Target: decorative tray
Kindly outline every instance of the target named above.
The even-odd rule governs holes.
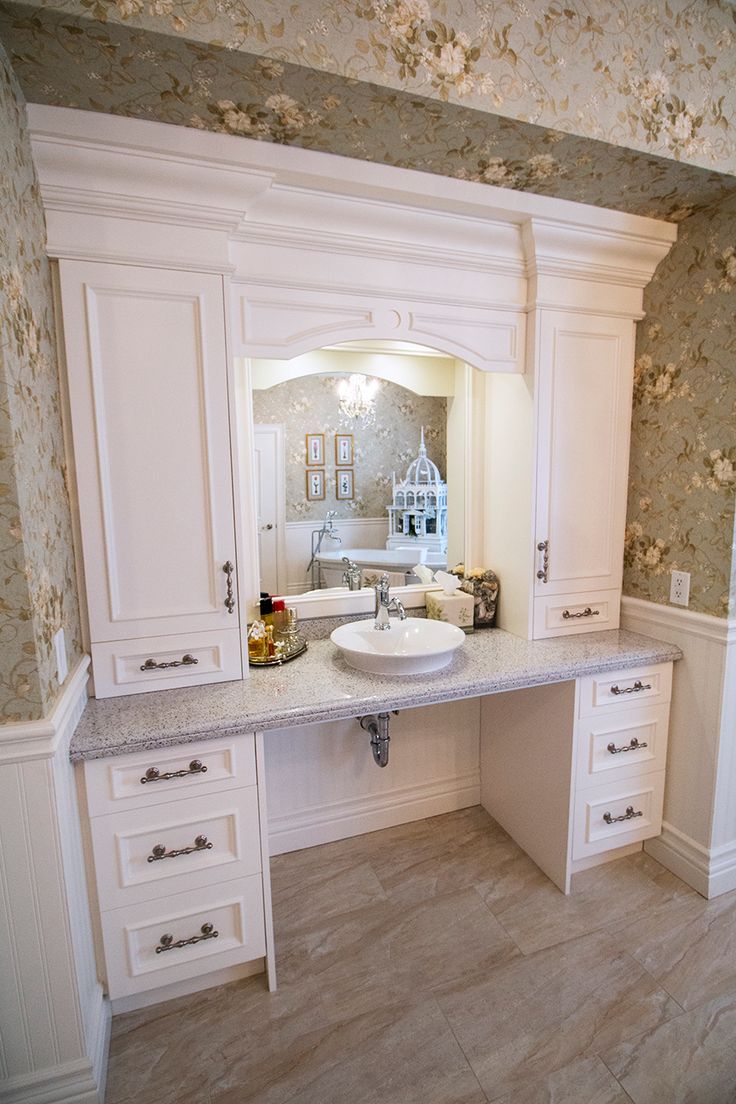
[[[296,649],[289,652],[278,657],[260,658],[255,658],[249,657],[249,666],[279,666],[303,654],[307,649],[307,642],[302,642]]]

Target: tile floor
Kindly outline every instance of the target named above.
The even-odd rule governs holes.
[[[258,977],[114,1018],[106,1104],[547,1104],[736,1104],[736,892],[707,902],[643,852],[575,876],[572,896],[565,898],[480,807],[277,857],[272,868],[280,991],[269,995]]]

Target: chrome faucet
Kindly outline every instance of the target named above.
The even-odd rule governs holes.
[[[400,620],[406,620],[406,613],[402,604],[396,597],[390,598],[389,593],[389,577],[385,572],[375,585],[375,614],[374,629],[383,631],[391,629],[390,611],[394,610],[398,613]]]
[[[361,590],[362,581],[362,572],[360,567],[346,556],[342,556],[342,561],[346,566],[345,570],[342,577],[343,584],[351,591]]]

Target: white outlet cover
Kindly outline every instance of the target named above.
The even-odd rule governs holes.
[[[689,606],[690,577],[690,572],[672,570],[671,575],[670,595],[669,599],[671,603],[685,607]]]
[[[64,629],[61,627],[53,637],[53,642],[56,658],[57,674],[59,685],[63,684],[66,679],[68,672],[68,661],[64,633]]]

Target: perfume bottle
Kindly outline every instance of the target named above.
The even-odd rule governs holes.
[[[263,621],[259,620],[255,620],[251,625],[248,633],[247,640],[248,658],[256,660],[263,659],[268,657],[266,634],[266,627]]]

